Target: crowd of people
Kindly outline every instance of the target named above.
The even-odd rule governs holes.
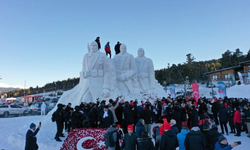
[[[68,132],[73,129],[86,128],[106,128],[112,131],[116,128],[117,132],[116,140],[118,144],[112,149],[136,149],[140,149],[144,146],[145,149],[164,149],[175,149],[175,148],[191,150],[199,149],[216,149],[216,146],[224,146],[220,142],[219,137],[233,133],[237,136],[241,136],[241,132],[244,131],[250,134],[250,104],[247,99],[228,98],[220,99],[215,98],[211,99],[205,98],[201,98],[197,101],[193,98],[183,98],[173,99],[169,97],[157,100],[153,103],[135,100],[127,101],[118,97],[115,101],[111,99],[107,102],[104,100],[91,103],[81,102],[81,104],[72,108],[70,102],[68,105],[58,104],[54,115],[57,126],[57,132],[55,138],[57,141],[61,141],[59,137],[63,136],[63,129]],[[151,126],[154,122],[158,124],[151,131]],[[118,139],[123,138],[123,142],[120,146]],[[155,144],[151,145],[151,136],[154,140]],[[227,127],[228,122],[230,127],[230,133]],[[218,124],[221,128],[221,132],[218,131]],[[238,145],[233,143],[231,147]]]

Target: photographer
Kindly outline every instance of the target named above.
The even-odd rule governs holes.
[[[241,144],[240,140],[239,142],[234,142],[230,145],[228,145],[228,141],[227,140],[224,136],[220,136],[218,139],[218,140],[215,145],[215,150],[230,150],[234,147],[239,145],[240,144]]]
[[[27,131],[26,136],[25,150],[38,150],[39,147],[38,147],[36,135],[40,129],[41,127],[41,121],[36,129],[36,125],[33,123],[30,124],[30,129]]]

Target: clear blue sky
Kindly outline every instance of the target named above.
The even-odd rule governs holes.
[[[152,59],[156,69],[167,67],[167,63],[174,64],[182,63],[186,61],[186,54],[192,53],[197,61],[215,59],[220,58],[222,53],[228,50],[234,51],[238,47],[245,55],[250,48],[249,42],[250,36],[250,13],[249,8],[250,4],[250,0],[160,0],[154,1],[136,0],[54,0],[0,0],[0,76],[3,78],[0,83],[23,86],[26,79],[26,87],[42,86],[48,83],[59,80],[63,80],[68,78],[79,77],[83,55],[87,52],[87,44],[94,40],[97,36],[101,36],[102,52],[105,44],[109,41],[114,54],[113,48],[117,41],[127,45],[127,51],[136,57],[138,48],[140,47],[144,48],[147,57]]]

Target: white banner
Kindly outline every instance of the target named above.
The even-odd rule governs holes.
[[[242,85],[243,84],[244,84],[242,75],[239,71],[238,74],[238,75]]]

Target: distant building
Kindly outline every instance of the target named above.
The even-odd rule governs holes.
[[[240,72],[242,74],[243,80],[245,84],[250,84],[250,80],[249,82],[250,76],[249,77],[250,71],[250,60],[248,61],[240,62],[238,66],[235,66],[221,69],[214,71],[207,72],[205,73],[209,78],[210,79],[209,84],[212,84],[217,85],[217,81],[222,81],[228,86],[234,85],[235,81],[239,80],[238,72]]]

